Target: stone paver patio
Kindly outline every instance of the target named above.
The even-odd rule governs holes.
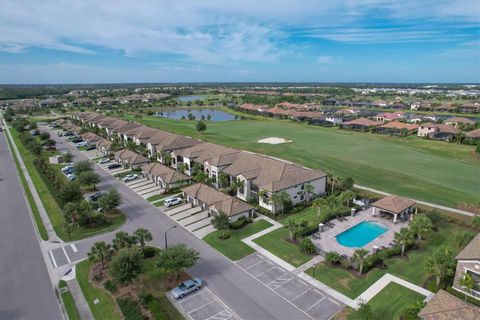
[[[350,216],[343,218],[347,220],[341,221],[337,219],[329,221],[334,225],[330,227],[325,226],[324,231],[320,233],[320,239],[314,236],[310,237],[312,241],[317,248],[324,252],[328,252],[335,251],[341,255],[352,256],[354,252],[357,248],[343,246],[337,242],[336,236],[348,229],[364,221],[370,221],[379,223],[388,228],[386,232],[381,235],[362,247],[370,252],[374,253],[374,247],[388,247],[394,240],[394,234],[404,227],[408,226],[408,222],[398,222],[394,224],[391,218],[389,219],[376,216],[372,216],[372,208],[367,209],[367,210],[356,213],[354,217]]]

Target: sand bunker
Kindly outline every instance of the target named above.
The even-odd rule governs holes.
[[[285,143],[292,142],[292,140],[287,140],[283,138],[274,137],[271,137],[263,139],[257,141],[258,143],[275,144],[280,144]]]

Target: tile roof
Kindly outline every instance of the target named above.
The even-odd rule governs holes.
[[[123,149],[114,153],[115,157],[118,157],[124,160],[127,160],[130,165],[132,165],[149,162],[150,160],[147,158],[135,152],[128,149]]]
[[[343,125],[357,125],[370,127],[371,126],[379,126],[383,124],[384,123],[379,121],[375,121],[365,118],[359,118],[351,121],[345,122],[344,121]]]
[[[157,162],[153,162],[142,166],[142,170],[154,176],[159,177],[163,181],[167,183],[173,183],[190,179],[190,177],[172,168],[163,165]]]
[[[405,129],[409,131],[415,130],[418,129],[419,126],[416,124],[408,124],[401,122],[396,121],[392,121],[379,126],[379,128],[383,128],[400,129]]]
[[[149,143],[154,146],[157,151],[170,151],[179,149],[183,148],[187,148],[195,145],[201,143],[200,141],[194,139],[179,135],[159,130],[156,130],[155,134],[149,138],[144,141],[147,143]]]
[[[471,124],[475,124],[475,121],[462,117],[452,117],[447,119],[443,122],[446,123],[450,122],[455,123]]]
[[[480,260],[480,233],[478,233],[466,247],[461,251],[460,252],[456,257],[457,260]]]
[[[465,136],[469,138],[480,138],[480,129],[477,129],[466,133]]]
[[[441,289],[427,304],[418,314],[419,317],[425,320],[476,320],[480,319],[480,308],[467,303],[456,297]]]
[[[394,195],[389,195],[373,203],[372,206],[395,213],[399,213],[408,208],[416,204],[416,202],[410,199],[405,198]]]
[[[426,123],[422,124],[421,123],[420,127],[435,128],[437,132],[441,132],[455,134],[459,132],[459,131],[456,127],[444,124]]]
[[[212,165],[217,166],[223,166],[227,165],[231,163],[235,160],[236,156],[240,151],[235,149],[230,148],[206,142],[202,142],[191,147],[175,152],[176,155],[180,155],[184,157],[189,158],[196,162],[200,163],[207,162]]]

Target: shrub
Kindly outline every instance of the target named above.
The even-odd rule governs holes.
[[[144,306],[147,306],[149,302],[150,302],[153,297],[152,294],[149,293],[143,290],[139,293],[138,298],[138,303],[139,303]]]
[[[336,252],[334,251],[330,252],[327,252],[325,255],[325,263],[329,265],[334,265],[340,263],[342,260],[341,256]]]
[[[350,268],[351,264],[351,262],[349,258],[344,257],[343,259],[342,257],[341,263],[340,261],[342,268],[346,269]]]
[[[146,260],[146,258],[150,258],[155,256],[157,251],[155,248],[151,247],[145,247],[143,250],[143,256]]]
[[[306,253],[309,254],[311,254],[315,252],[315,247],[310,238],[303,238],[299,245],[301,250]]]
[[[104,277],[100,274],[95,274],[93,278],[94,278],[94,280],[98,282],[102,280],[103,278]]]
[[[106,289],[113,294],[117,292],[118,288],[116,283],[112,280],[108,279],[104,284],[105,289]]]
[[[119,307],[125,319],[126,320],[144,320],[144,316],[141,311],[141,309],[138,303],[127,298],[123,299],[118,299],[116,300]]]
[[[237,221],[230,223],[230,228],[234,230],[239,229],[252,222],[252,219],[250,218],[242,217],[237,220]]]
[[[218,238],[221,240],[225,240],[230,238],[230,234],[228,233],[221,232],[223,233],[221,234],[220,234]]]

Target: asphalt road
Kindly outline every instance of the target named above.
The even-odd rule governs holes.
[[[130,232],[140,227],[146,227],[152,232],[154,239],[153,244],[164,248],[164,232],[173,225],[177,225],[176,229],[168,232],[168,242],[169,246],[183,243],[200,251],[200,259],[196,265],[188,271],[191,276],[203,279],[207,287],[241,318],[258,320],[267,319],[287,319],[291,320],[311,318],[294,306],[288,303],[257,280],[201,240],[194,236],[142,198],[101,168],[95,166],[96,172],[102,176],[102,182],[98,187],[103,191],[114,188],[121,194],[123,202],[120,208],[128,217],[127,223],[121,229]],[[76,260],[84,257],[95,241],[104,240],[108,241],[113,237],[112,233],[80,241],[74,243],[79,252],[69,258]],[[51,133],[51,138],[56,141],[58,150],[69,150],[74,156],[75,161],[88,159],[63,139],[54,134],[46,127],[40,128]]]
[[[61,312],[47,269],[24,196],[14,162],[9,150],[4,132],[0,132],[0,319],[62,319]]]

